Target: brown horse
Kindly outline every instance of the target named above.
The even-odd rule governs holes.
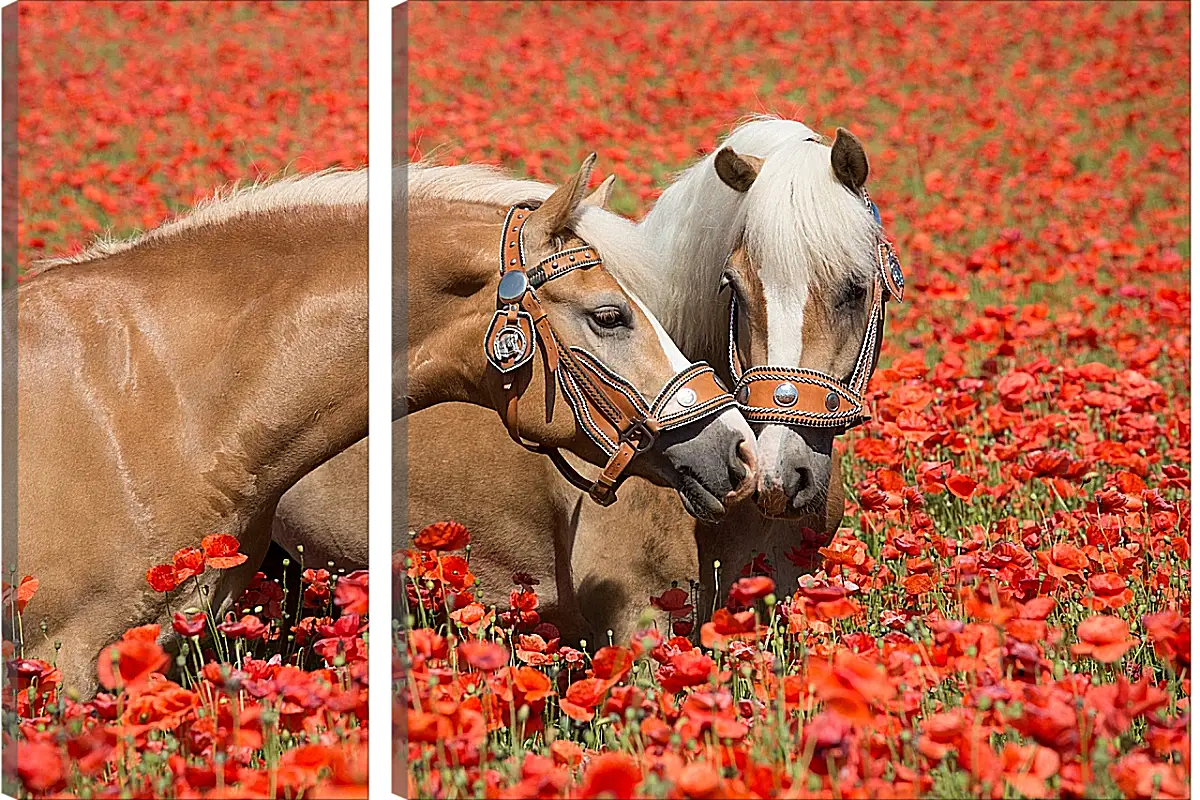
[[[24,655],[58,662],[67,688],[89,697],[95,689],[98,652],[132,626],[159,622],[165,643],[173,644],[168,612],[194,606],[222,612],[246,585],[267,549],[275,503],[299,478],[367,434],[367,174],[362,170],[288,179],[215,198],[181,218],[127,241],[101,243],[75,257],[40,263],[18,290],[18,541],[20,569],[40,579],[41,589],[23,618]],[[166,596],[147,584],[147,569],[214,532],[234,535],[249,558],[240,568],[206,573]]]
[[[756,552],[768,555],[782,589],[789,591],[842,521],[843,505],[839,465],[832,455],[833,430],[763,422],[758,438],[773,441],[771,459],[760,464],[758,503],[733,506],[717,526],[688,520],[652,486],[630,482],[620,503],[607,509],[582,502],[580,495],[543,464],[539,491],[499,491],[477,496],[463,492],[454,474],[464,469],[453,448],[459,430],[480,431],[473,438],[491,453],[490,467],[497,475],[536,471],[537,461],[483,428],[479,411],[455,403],[408,419],[408,517],[412,529],[437,519],[459,519],[473,532],[472,564],[488,599],[505,597],[514,571],[530,572],[539,580],[543,614],[569,635],[628,634],[651,597],[678,582],[699,581],[705,612]],[[868,166],[860,144],[843,133],[831,149],[799,122],[762,118],[737,129],[724,149],[683,172],[637,229],[662,254],[666,269],[643,278],[639,291],[685,351],[724,364],[730,340],[730,292],[738,292],[738,360],[749,365],[783,364],[849,379],[869,340],[878,225],[860,195]],[[349,566],[365,561],[366,501],[349,491],[367,446],[365,441],[301,481],[280,505],[275,535],[292,546],[301,541],[310,557]],[[712,564],[722,564],[719,587]]]

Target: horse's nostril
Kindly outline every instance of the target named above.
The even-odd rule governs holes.
[[[797,494],[805,492],[812,487],[814,482],[812,472],[808,467],[800,467],[796,469],[798,474]]]
[[[757,460],[757,452],[755,446],[754,440],[743,439],[738,445],[737,450],[738,455],[741,460],[747,467],[747,473],[749,477],[755,477],[758,471]]]
[[[757,480],[757,467],[755,450],[752,444],[743,438],[735,445],[730,454],[729,467],[730,486],[733,487],[726,499],[727,505],[735,501],[743,499],[753,493]]]

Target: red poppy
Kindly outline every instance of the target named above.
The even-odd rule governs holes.
[[[714,612],[712,620],[701,627],[701,642],[704,646],[718,650],[728,650],[731,643],[736,640],[755,640],[758,628],[756,611],[750,610],[735,613],[723,608]]]
[[[657,676],[665,691],[675,693],[687,687],[700,685],[706,683],[715,671],[716,665],[713,659],[699,651],[694,649],[678,653],[670,657],[669,661],[658,669]]]
[[[918,596],[930,593],[935,589],[933,580],[927,574],[915,574],[907,576],[904,582],[904,586],[906,593],[912,596]]]
[[[478,640],[469,640],[459,645],[458,651],[461,657],[473,668],[484,672],[496,671],[508,662],[509,654],[506,648],[496,643]]]
[[[206,616],[203,612],[199,612],[189,617],[181,612],[176,612],[173,617],[173,629],[182,636],[192,637],[201,635],[205,628],[206,620]]]
[[[689,604],[690,596],[686,591],[676,587],[667,590],[657,597],[651,597],[649,601],[652,607],[667,612],[673,617],[685,617],[693,611],[693,605]]]
[[[1099,573],[1089,577],[1087,583],[1089,589],[1093,592],[1093,596],[1081,598],[1081,604],[1094,611],[1102,611],[1108,609],[1117,609],[1123,607],[1132,601],[1133,593],[1125,579],[1115,573]]]
[[[20,742],[16,747],[16,771],[27,790],[41,794],[48,794],[58,792],[65,786],[68,773],[68,766],[63,753],[56,744],[49,742]]]
[[[896,691],[882,668],[849,651],[838,651],[832,663],[819,659],[810,659],[808,666],[808,678],[814,689],[816,696],[824,702],[827,708],[852,722],[865,725],[873,722],[872,704],[893,698]]]
[[[712,764],[705,762],[693,762],[682,769],[676,782],[677,789],[686,797],[700,799],[720,796],[723,782],[721,775]]]
[[[963,474],[956,472],[946,479],[946,486],[953,495],[961,500],[968,501],[973,497],[978,485],[977,481]]]
[[[464,549],[470,542],[470,534],[464,526],[456,522],[448,521],[434,523],[424,528],[416,534],[413,540],[413,544],[418,550],[427,551],[450,551]]]
[[[170,663],[170,658],[154,640],[137,637],[124,639],[102,650],[97,661],[97,675],[101,685],[110,690],[123,689],[136,689],[146,684],[152,674],[164,671]]]
[[[1178,670],[1190,666],[1190,621],[1174,609],[1143,616],[1142,623],[1150,639],[1154,644],[1155,652]]]
[[[775,582],[772,578],[765,576],[757,576],[746,578],[740,578],[731,588],[729,594],[729,601],[732,607],[744,607],[753,604],[756,600],[766,597],[775,591]]]
[[[1128,623],[1116,617],[1099,615],[1086,619],[1079,623],[1077,630],[1079,642],[1070,648],[1073,655],[1089,655],[1101,662],[1110,663],[1120,660],[1125,653],[1139,642],[1130,637]]]
[[[216,569],[226,569],[238,566],[247,560],[247,556],[239,552],[240,543],[236,538],[228,534],[211,534],[203,538],[202,547],[208,565]]]
[[[168,592],[174,589],[179,585],[176,576],[176,568],[172,565],[156,565],[146,572],[146,579],[151,588],[158,592]]]
[[[634,657],[630,650],[619,646],[609,646],[600,649],[593,658],[592,662],[594,677],[606,681],[610,687],[620,682],[630,671],[633,665]]]
[[[586,723],[592,721],[596,710],[611,685],[606,681],[598,678],[585,678],[571,684],[560,698],[558,703],[565,714],[578,722]]]
[[[450,613],[449,617],[459,625],[464,627],[473,635],[484,629],[495,620],[495,609],[485,609],[483,605],[476,602],[473,602],[465,606],[456,609]]]
[[[583,749],[576,743],[566,739],[557,739],[549,745],[551,752],[556,763],[572,768],[576,767],[582,762],[583,756]]]
[[[635,761],[628,755],[618,752],[608,752],[594,757],[585,767],[583,784],[578,796],[585,799],[607,797],[616,800],[625,800],[635,797],[636,791],[642,780],[642,774]]]
[[[176,552],[173,558],[173,564],[175,571],[175,579],[177,583],[181,584],[188,579],[202,574],[205,568],[205,552],[199,548],[182,548]]]
[[[357,614],[361,616],[369,614],[369,574],[367,570],[357,570],[338,579],[334,593],[334,602],[344,613]]]
[[[1082,575],[1082,571],[1087,568],[1088,563],[1086,555],[1077,547],[1068,543],[1056,543],[1047,551],[1039,551],[1036,555],[1040,564],[1053,577],[1079,579]]]
[[[14,593],[11,587],[5,582],[3,593],[3,601],[6,606],[15,600],[18,613],[23,613],[26,607],[36,592],[40,584],[38,580],[30,576],[24,576],[20,581]]]
[[[268,627],[256,615],[245,615],[235,621],[232,614],[229,614],[224,622],[217,625],[217,629],[231,638],[243,638],[249,640],[265,638],[268,632]]]

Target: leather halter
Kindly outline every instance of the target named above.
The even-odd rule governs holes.
[[[613,503],[624,471],[637,454],[651,449],[661,432],[681,427],[736,406],[734,399],[720,384],[713,369],[703,362],[693,363],[669,380],[649,404],[634,385],[580,347],[564,347],[535,292],[542,284],[578,269],[586,269],[603,263],[595,248],[586,245],[556,252],[527,269],[523,230],[537,204],[524,202],[509,208],[503,231],[497,309],[483,342],[488,362],[506,378],[507,403],[504,418],[511,437],[525,448],[546,454],[569,481],[603,506]],[[547,374],[553,374],[580,427],[609,459],[597,480],[591,482],[576,471],[555,448],[525,443],[519,432],[517,372],[530,364],[540,341]],[[548,412],[554,399],[548,392]],[[668,411],[673,400],[677,408]]]
[[[886,302],[891,299],[902,301],[904,289],[903,273],[892,243],[879,233],[876,248],[877,266],[872,283],[872,307],[863,341],[850,380],[844,382],[817,370],[793,367],[755,366],[742,372],[738,366],[737,337],[737,294],[732,292],[730,307],[729,363],[731,375],[736,383],[734,393],[743,416],[752,423],[781,424],[803,427],[835,429],[843,432],[871,419],[865,403],[866,388],[876,368],[883,335]],[[862,198],[879,225],[881,216],[864,188]]]

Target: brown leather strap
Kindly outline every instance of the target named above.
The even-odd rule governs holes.
[[[519,395],[514,383],[510,383],[505,386],[507,395],[506,399],[505,424],[511,438],[516,442],[520,444],[524,444],[519,429]]]
[[[533,268],[528,271],[531,285],[536,288],[551,280],[566,274],[577,269],[584,269],[601,264],[602,260],[593,247],[583,246],[558,252],[544,259]]]
[[[687,425],[736,405],[736,401],[720,382],[714,370],[707,363],[699,362],[688,367],[675,376],[660,392],[650,408],[652,416],[658,420],[660,430],[668,430]],[[673,402],[676,408],[670,409]]]
[[[547,370],[551,373],[556,373],[559,367],[559,352],[558,343],[544,309],[535,295],[532,291],[526,293],[521,302],[522,307],[530,314],[533,319],[535,329],[542,344],[545,357]]]
[[[836,427],[856,425],[869,418],[860,398],[836,382],[819,374],[797,369],[776,370],[770,367],[756,367],[746,372],[739,384],[738,401],[746,408],[752,409],[755,421],[802,425],[814,427]]]
[[[615,492],[622,475],[638,451],[630,442],[622,442],[617,451],[610,459],[608,463],[589,491],[589,495],[598,503],[606,506],[612,504],[616,498]]]

